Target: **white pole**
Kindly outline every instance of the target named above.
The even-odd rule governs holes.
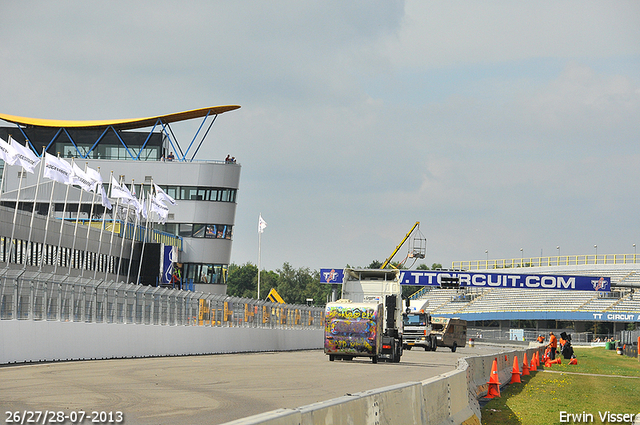
[[[43,248],[41,251],[40,260],[39,271],[42,271],[42,266],[44,262],[44,252],[47,251],[47,236],[51,213],[53,200],[53,196],[55,187],[55,180],[51,180],[51,192],[48,206],[47,217],[45,224],[44,238],[43,243]],[[44,163],[45,158],[41,159]]]
[[[72,267],[73,259],[75,256],[75,249],[79,219],[82,202],[84,191],[82,188],[80,192],[77,212],[76,215],[76,219],[74,229],[73,239],[71,253],[72,257],[69,262],[68,275],[70,275]],[[85,174],[88,167],[88,161],[85,164]],[[77,263],[76,266],[77,268]]]
[[[91,227],[92,219],[94,208],[96,194],[99,186],[101,187],[102,185],[95,184],[89,216],[89,223],[88,221],[86,240],[84,253],[83,258],[83,262],[81,266],[81,272],[80,276],[83,277],[85,269],[87,268],[88,257],[89,255],[88,250],[89,242],[89,238]],[[100,167],[97,167],[98,174],[100,170]]]
[[[66,190],[65,197],[63,205],[62,216],[60,225],[60,229],[58,245],[56,251],[54,270],[54,275],[57,273],[58,264],[61,260],[60,252],[61,248],[62,237],[64,229],[65,215],[66,207],[68,199],[69,190],[72,183],[68,182],[66,185]],[[72,158],[71,166],[73,170],[74,159]]]
[[[122,230],[121,245],[120,256],[119,254],[118,269],[116,275],[116,281],[120,273],[122,259],[123,255],[124,247],[124,243],[127,229],[127,225],[130,208],[130,201],[127,205],[127,210],[125,218],[124,226],[124,230]],[[131,187],[135,190],[134,185],[134,179],[132,179]]]
[[[98,246],[96,262],[97,263],[94,268],[94,274],[93,279],[95,280],[97,276],[98,266],[100,263],[100,259],[101,245],[103,233],[105,225],[105,221],[107,212],[107,208],[105,206],[104,209],[100,233]],[[111,171],[109,181],[109,188],[108,193],[112,192],[111,191],[111,186],[113,171]],[[114,216],[116,215],[112,214]]]
[[[257,298],[259,301],[260,297],[260,282],[261,262],[261,236],[262,232],[259,232],[259,237],[258,258],[258,270],[257,291]]]
[[[136,210],[136,218],[134,224],[134,232],[132,238],[130,257],[127,275],[127,283],[129,283],[129,279],[131,271],[132,262],[133,258],[136,234],[138,226],[138,222],[140,215]],[[142,208],[144,208],[143,201],[144,203],[144,183],[141,184],[139,202],[142,204]]]
[[[109,266],[110,262],[114,236],[115,230],[116,220],[118,212],[120,198],[117,198],[115,209],[112,210],[112,227],[110,239],[109,249],[107,259],[107,264],[105,274],[105,283],[108,279],[109,271]],[[123,183],[121,178],[118,184],[122,185]]]
[[[12,229],[10,241],[9,246],[9,255],[7,259],[7,266],[8,268],[13,253],[13,249],[15,230],[17,214],[19,207],[19,198],[22,184],[22,180],[25,176],[25,170],[22,166],[22,170],[19,175],[19,181],[18,190],[16,196],[16,202],[14,211]],[[11,137],[9,134],[9,143],[11,143]]]
[[[44,159],[45,149],[43,146],[42,159],[40,162],[40,168],[36,185],[34,198],[34,202],[32,210],[32,215],[30,221],[30,226],[29,230],[28,243],[33,246],[33,242],[31,242],[32,232],[34,224],[34,219],[37,203],[37,199],[38,195],[39,185],[41,181],[44,164]],[[36,260],[34,265],[38,265],[38,258],[36,255]],[[26,261],[23,270],[25,270],[27,266]],[[32,256],[32,263],[33,261],[33,254]]]
[[[151,213],[150,211],[151,199],[151,192],[148,193],[147,200],[147,218],[145,222],[145,232],[142,246],[140,255],[139,268],[136,283],[139,283],[140,279],[141,269],[143,260],[143,256],[146,242],[149,224],[149,217]],[[153,188],[153,179],[150,184],[150,188]]]

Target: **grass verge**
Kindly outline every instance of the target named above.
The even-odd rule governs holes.
[[[501,397],[492,399],[482,409],[482,425],[513,425],[517,424],[530,425],[543,425],[565,423],[578,423],[578,420],[561,421],[561,411],[580,416],[581,422],[596,423],[610,423],[600,417],[608,412],[615,414],[640,414],[640,364],[637,359],[618,355],[614,351],[601,348],[574,348],[578,361],[578,365],[569,365],[565,359],[561,365],[554,365],[546,371],[533,372],[530,376],[521,376],[522,383],[509,385],[501,390]],[[615,418],[613,423],[625,423]],[[636,378],[622,378],[628,376]]]

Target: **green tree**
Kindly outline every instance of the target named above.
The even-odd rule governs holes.
[[[227,295],[231,296],[242,297],[255,298],[257,291],[257,267],[249,262],[241,266],[234,264],[229,265],[227,281]]]

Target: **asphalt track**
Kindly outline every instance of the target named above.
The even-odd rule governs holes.
[[[331,362],[321,350],[154,358],[102,360],[0,366],[0,405],[4,423],[8,423],[8,412],[41,411],[63,411],[67,414],[72,411],[123,412],[124,424],[135,425],[160,424],[217,424],[280,408],[294,408],[358,392],[410,381],[419,381],[453,370],[458,358],[500,352],[504,347],[477,346],[460,348],[454,354],[448,349],[440,348],[435,352],[426,352],[420,349],[405,351],[400,363],[383,363],[373,364],[366,358]],[[82,423],[91,423],[91,416]]]

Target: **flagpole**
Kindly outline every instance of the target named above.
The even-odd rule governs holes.
[[[134,247],[136,240],[135,240],[138,224],[139,217],[142,212],[142,209],[140,212],[136,211],[136,218],[134,224],[134,230],[132,238],[130,257],[128,269],[127,274],[127,283],[129,283],[130,276],[133,257],[134,251]],[[140,202],[143,210],[145,205],[143,205],[144,199],[144,183],[142,182],[140,190]]]
[[[33,242],[31,241],[33,226],[34,228],[34,219],[37,203],[38,194],[40,182],[41,182],[44,165],[44,161],[41,160],[40,168],[36,185],[33,208],[32,209],[32,215],[30,221],[29,235],[27,240],[30,245],[33,246]],[[44,159],[45,147],[43,148],[42,158]],[[34,266],[38,265],[38,258],[36,255],[36,263]],[[25,264],[23,270],[26,270],[27,265],[25,261]],[[33,250],[32,246],[30,250]],[[33,254],[32,257],[33,259]]]
[[[112,249],[115,230],[115,225],[119,207],[120,197],[118,197],[116,203],[115,209],[112,209],[112,226],[110,240],[109,249],[107,259],[107,265],[105,273],[105,281],[109,280],[108,279],[109,271],[109,267]],[[117,185],[122,185],[122,180],[121,178]],[[116,279],[117,281],[117,276]]]
[[[106,206],[103,213],[103,215],[102,222],[100,232],[98,247],[97,253],[96,262],[97,263],[94,268],[94,274],[93,279],[95,280],[97,276],[98,266],[100,262],[101,243],[104,229],[107,210]],[[111,184],[113,176],[113,171],[110,172],[109,187],[109,194],[111,190]]]
[[[258,269],[257,290],[257,299],[260,300],[260,284],[261,264],[261,238],[262,232],[259,231],[259,236],[258,257]]]
[[[139,268],[136,283],[139,283],[140,279],[141,269],[143,260],[143,256],[147,237],[149,222],[150,209],[151,199],[150,200],[151,196],[152,195],[148,194],[147,199],[147,217],[145,223],[145,232],[142,245],[139,264]],[[153,181],[151,181],[150,189],[151,188],[153,187]]]
[[[19,204],[19,198],[22,184],[22,180],[25,176],[24,174],[26,171],[23,166],[20,174],[19,181],[18,190],[16,196],[16,202],[14,211],[12,229],[9,247],[9,256],[7,259],[7,266],[8,268],[10,263],[13,252],[14,238],[17,215]],[[9,135],[9,141],[11,144],[11,135]]]
[[[119,259],[118,264],[118,273],[117,271],[116,276],[117,274],[116,281],[120,274],[120,272],[122,259],[123,255],[124,247],[124,243],[127,229],[128,217],[130,209],[130,203],[128,203],[127,206],[127,210],[125,218],[124,229],[122,232],[121,243],[121,247]],[[135,193],[134,183],[134,179],[132,179],[131,187],[133,188],[133,189]]]
[[[260,299],[260,286],[261,264],[261,236],[267,224],[266,223],[263,219],[260,212],[259,216],[258,229],[259,236],[258,253],[258,295],[257,299]]]
[[[86,270],[88,259],[88,255],[89,239],[90,233],[95,202],[96,193],[97,193],[99,184],[101,187],[101,183],[96,182],[94,186],[94,191],[93,193],[91,206],[89,216],[89,220],[87,228],[86,242],[85,247],[81,269],[80,277],[83,277],[85,268]],[[99,175],[100,167],[97,167],[97,171]]]
[[[47,251],[46,246],[47,248],[47,237],[50,218],[52,206],[54,189],[55,189],[55,180],[51,180],[51,192],[48,206],[47,217],[45,225],[44,237],[43,244],[43,248],[39,257],[41,258],[40,262],[39,271],[42,271],[42,266],[44,262],[44,251]]]
[[[83,196],[85,191],[81,188],[80,192],[77,212],[76,215],[76,219],[74,229],[73,239],[71,253],[72,258],[69,262],[68,275],[71,275],[72,264],[75,257],[75,249],[79,219]],[[85,162],[85,174],[88,167],[88,162]],[[76,269],[78,264],[76,262]]]
[[[63,204],[62,215],[59,234],[59,239],[56,251],[55,260],[54,270],[53,274],[55,275],[57,273],[58,263],[62,261],[62,257],[60,254],[62,238],[64,229],[65,215],[66,207],[68,200],[68,196],[71,184],[72,184],[70,180],[66,185],[66,189],[65,198]],[[74,159],[73,157],[71,160],[71,166],[73,170]],[[59,155],[57,159],[60,159]]]

